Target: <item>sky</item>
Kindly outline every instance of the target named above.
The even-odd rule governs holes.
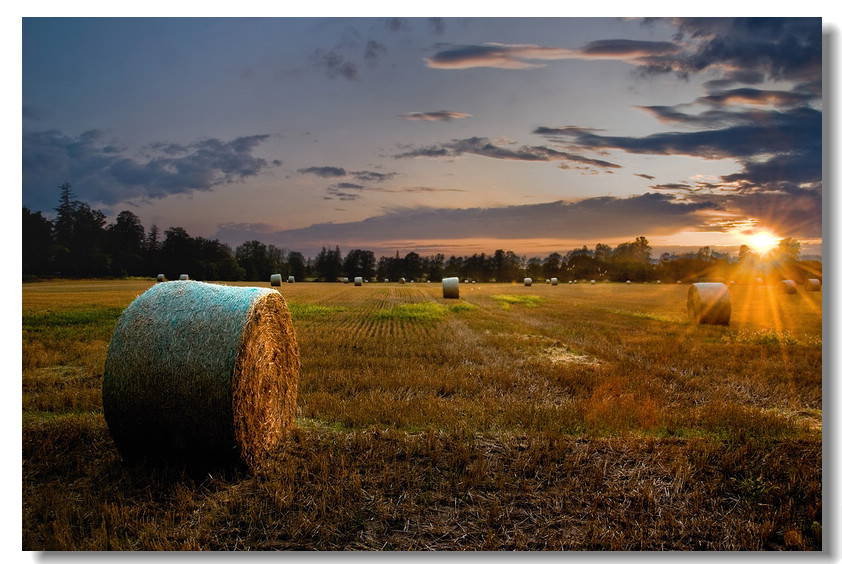
[[[22,18],[22,205],[53,218],[61,183],[69,182],[76,197],[114,219],[123,209],[135,213],[146,228],[184,227],[190,235],[218,239],[235,247],[251,239],[314,256],[322,247],[372,250],[379,256],[412,252],[463,256],[502,249],[531,257],[604,243],[614,245],[645,235],[656,252],[693,252],[703,245],[735,255],[740,244],[752,245],[759,233],[800,240],[803,255],[822,255],[822,18],[482,18]]]

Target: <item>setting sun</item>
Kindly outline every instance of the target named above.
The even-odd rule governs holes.
[[[751,249],[753,251],[761,255],[766,253],[777,245],[780,239],[770,232],[766,231],[761,231],[750,236],[748,240],[748,245]]]

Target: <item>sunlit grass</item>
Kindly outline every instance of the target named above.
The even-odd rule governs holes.
[[[769,288],[731,287],[731,326],[694,326],[685,318],[686,285],[571,285],[524,288],[483,283],[463,290],[460,300],[444,300],[435,285],[288,284],[280,288],[291,310],[301,352],[297,431],[255,475],[186,475],[179,469],[139,471],[122,466],[101,413],[101,376],[110,335],[119,314],[150,282],[27,283],[23,289],[23,541],[25,549],[250,549],[421,548],[760,550],[821,547],[822,293],[777,296]]]

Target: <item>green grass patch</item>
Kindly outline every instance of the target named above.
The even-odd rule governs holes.
[[[293,319],[299,319],[311,317],[320,317],[342,312],[346,311],[346,308],[339,306],[328,306],[317,304],[287,302],[289,303],[287,304]]]
[[[92,307],[55,311],[31,312],[22,312],[22,325],[23,333],[31,338],[35,337],[46,340],[62,340],[109,339],[116,323],[124,308],[118,307]]]
[[[532,308],[538,307],[539,303],[544,300],[542,297],[535,295],[520,295],[499,294],[495,295],[492,295],[491,298],[502,304],[505,309],[514,305],[523,305]]]
[[[449,308],[434,302],[423,302],[419,303],[400,304],[388,309],[381,309],[372,316],[378,320],[399,320],[425,322],[431,323],[441,321],[450,310]]]
[[[452,312],[456,313],[468,311],[472,311],[478,309],[476,305],[465,303],[460,303],[448,306],[448,309]]]

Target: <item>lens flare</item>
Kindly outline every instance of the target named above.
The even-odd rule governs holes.
[[[778,245],[780,238],[768,231],[759,231],[750,236],[747,243],[751,250],[761,255],[766,253]]]

